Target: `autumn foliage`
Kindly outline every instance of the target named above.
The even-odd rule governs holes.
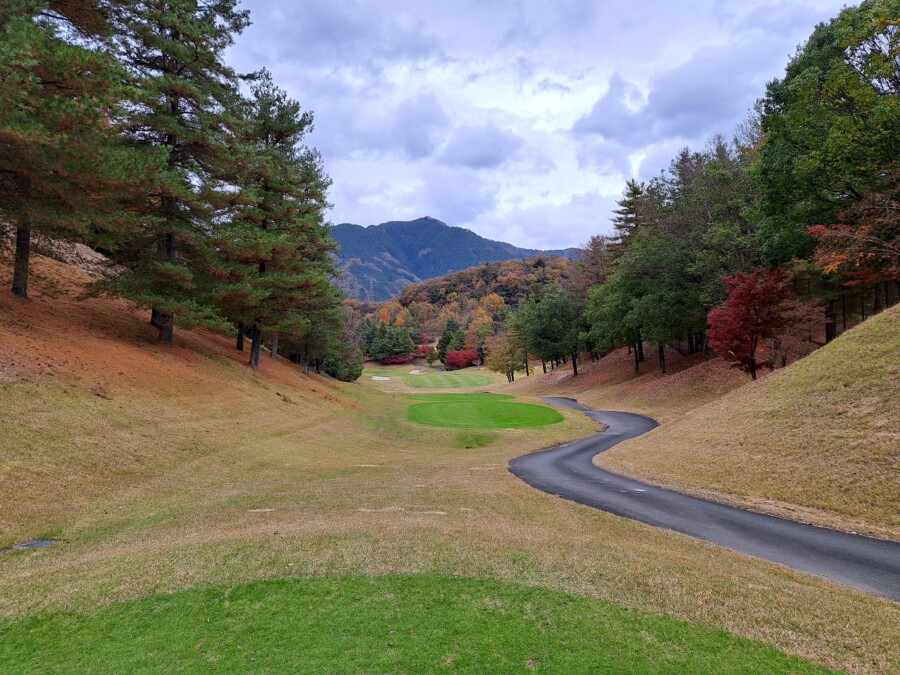
[[[812,304],[799,301],[791,292],[785,273],[780,270],[758,269],[751,273],[740,272],[724,279],[728,292],[727,301],[710,313],[708,318],[709,328],[707,332],[712,349],[722,358],[756,379],[758,370],[763,367],[774,367],[774,362],[771,358],[764,361],[758,360],[759,348],[764,340],[771,340],[776,346],[781,338],[793,332],[800,324],[809,325],[822,320],[821,309]]]
[[[396,365],[409,364],[416,358],[416,354],[400,354],[398,355],[394,355],[384,358],[381,362],[386,365]]]
[[[888,186],[881,190],[868,194],[840,217],[843,222],[832,225],[815,225],[807,231],[817,239],[815,262],[828,274],[838,273],[846,275],[850,280],[849,285],[887,280],[900,280],[900,171],[894,171],[888,178]]]
[[[463,350],[456,350],[448,352],[445,359],[445,366],[452,368],[463,368],[479,364],[479,355],[477,351],[473,349],[465,349]]]

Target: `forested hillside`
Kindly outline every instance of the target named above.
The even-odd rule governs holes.
[[[106,254],[110,274],[89,286],[87,293],[120,297],[145,310],[162,343],[173,343],[176,326],[204,326],[231,331],[241,351],[245,335],[249,340],[249,364],[258,368],[262,344],[317,360],[330,356],[359,365],[362,355],[340,335],[346,323],[341,294],[333,282],[336,272],[325,214],[329,184],[319,153],[305,144],[314,117],[277,86],[269,72],[239,73],[225,62],[225,52],[249,23],[249,13],[230,0],[209,3],[29,2],[3,3],[0,19],[0,256],[13,267],[11,291],[27,301],[33,235],[83,244]]]
[[[395,221],[367,227],[346,223],[333,226],[330,231],[338,245],[337,256],[343,275],[341,284],[350,297],[366,301],[382,301],[398,295],[408,285],[489,262],[531,257],[537,255],[572,257],[578,254],[577,249],[542,251],[518,248],[510,244],[486,239],[464,228],[451,227],[436,219],[427,217],[411,221]]]

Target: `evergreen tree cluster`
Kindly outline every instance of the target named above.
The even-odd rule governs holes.
[[[34,234],[83,243],[105,253],[120,273],[93,286],[92,292],[119,295],[148,310],[162,342],[172,342],[174,326],[202,325],[237,328],[239,349],[246,335],[250,341],[250,364],[257,367],[264,338],[273,356],[280,350],[349,379],[362,361],[361,319],[351,317],[333,281],[337,277],[325,214],[330,183],[318,152],[304,144],[314,118],[275,84],[268,71],[240,75],[225,63],[224,52],[249,23],[249,14],[237,8],[237,0],[165,0],[9,0],[0,9],[0,226],[14,235],[13,292],[27,300],[31,241]]]
[[[395,325],[370,317],[366,317],[364,331],[364,341],[366,352],[371,360],[378,361],[382,363],[408,363],[414,359],[416,352],[416,346],[412,337],[419,332],[415,326]]]

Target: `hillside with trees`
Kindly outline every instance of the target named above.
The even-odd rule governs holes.
[[[238,351],[249,337],[249,364],[259,368],[261,346],[319,364],[331,355],[343,363],[333,374],[349,378],[361,365],[360,341],[347,340],[347,311],[334,281],[337,275],[325,214],[329,181],[317,150],[303,145],[314,118],[275,84],[269,72],[239,74],[224,62],[224,53],[248,24],[249,15],[232,0],[209,3],[17,2],[0,9],[0,49],[4,66],[0,100],[0,254],[13,262],[12,292],[27,301],[32,239],[66,241],[103,252],[109,273],[86,289],[89,294],[121,297],[147,311],[161,343],[173,343],[176,326],[204,326],[234,332]]]
[[[486,239],[467,229],[450,226],[434,218],[426,217],[411,221],[394,221],[366,227],[345,223],[333,226],[330,231],[332,238],[338,243],[337,258],[342,274],[341,285],[350,297],[369,302],[386,300],[398,295],[409,285],[489,262],[528,258],[538,255],[569,258],[576,257],[581,253],[576,249],[545,251],[520,248],[510,244]]]
[[[896,357],[900,344],[900,307],[895,307],[853,329],[806,358],[760,382],[741,387],[642,438],[624,444],[597,458],[603,467],[733,504],[826,526],[896,539],[900,538],[900,515],[895,507],[899,484],[895,461],[900,434],[894,407],[900,379],[900,363]]]

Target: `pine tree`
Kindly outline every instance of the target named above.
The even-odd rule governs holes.
[[[124,202],[155,174],[153,154],[137,152],[121,143],[115,123],[131,93],[121,77],[121,69],[104,47],[110,30],[107,5],[99,0],[70,0],[66,2],[41,2],[37,0],[11,0],[0,7],[0,160],[0,216],[15,227],[16,250],[12,291],[27,299],[32,232],[81,241],[96,247],[110,248],[137,215]]]
[[[128,246],[118,251],[115,259],[129,271],[104,287],[152,310],[151,323],[158,328],[160,341],[172,342],[174,320],[186,325],[217,320],[216,312],[203,293],[214,270],[211,231],[221,209],[226,208],[233,193],[226,181],[234,159],[229,152],[236,125],[233,113],[238,104],[237,75],[223,62],[223,52],[248,24],[248,12],[236,10],[237,0],[212,0],[202,3],[191,0],[143,1],[131,0],[117,4],[113,19],[118,57],[134,83],[136,95],[124,128],[134,146],[160,149],[166,156],[166,169],[161,179],[144,197],[145,218],[142,228],[134,232]]]
[[[616,202],[619,208],[613,210],[615,216],[612,220],[614,233],[607,245],[608,255],[614,259],[619,257],[626,249],[632,237],[641,225],[640,204],[645,191],[645,185],[630,178],[626,183],[622,198]]]
[[[241,188],[230,218],[216,228],[216,246],[222,266],[222,281],[215,284],[215,302],[227,318],[250,327],[251,342],[250,365],[257,367],[263,331],[288,338],[301,338],[309,329],[310,318],[304,312],[325,310],[340,300],[330,284],[337,272],[328,253],[335,247],[323,222],[327,189],[331,182],[324,173],[316,151],[299,146],[314,121],[310,112],[301,113],[300,105],[275,86],[269,73],[263,70],[252,87],[252,98],[244,104],[240,152],[244,152],[234,181]]]
[[[436,349],[441,361],[445,360],[447,352],[457,347],[453,342],[460,343],[461,341],[460,337],[461,333],[459,324],[455,319],[451,317],[446,322],[444,330],[438,342]]]
[[[610,238],[602,235],[593,235],[583,247],[583,256],[575,263],[572,276],[574,287],[581,297],[585,297],[588,289],[593,286],[605,283],[610,271]]]

